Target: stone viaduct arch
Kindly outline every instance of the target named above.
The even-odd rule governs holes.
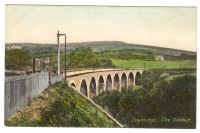
[[[69,82],[69,86],[75,88],[76,88],[75,82],[72,80],[73,81]]]
[[[127,87],[127,76],[124,72],[121,77],[121,89],[126,89]]]
[[[120,85],[120,81],[119,74],[117,72],[114,76],[113,83],[113,90],[120,90],[121,86]]]
[[[130,87],[130,88],[134,86],[134,76],[132,72],[130,72],[128,76],[128,87]]]
[[[96,87],[97,89],[96,85],[96,81],[94,77],[93,76],[90,82],[90,86],[89,97],[91,98],[95,96],[96,96]]]
[[[110,74],[108,74],[106,80],[106,90],[110,91],[111,89],[112,91],[112,82],[113,84],[112,79]]]
[[[88,88],[87,90],[87,84],[84,78],[81,83],[81,85],[80,92],[86,96],[88,96],[88,90],[87,92]]]
[[[136,71],[135,81],[135,85],[140,85],[141,83],[141,73],[137,72]]]
[[[105,83],[104,79],[102,75],[100,75],[98,79],[98,92],[99,94],[103,92],[105,89]]]
[[[122,91],[120,90],[124,88],[124,89],[129,87],[130,88],[136,85],[140,85],[141,83],[141,77],[143,70],[113,70],[109,71],[100,71],[92,73],[86,73],[78,75],[76,72],[76,75],[68,77],[67,80],[68,85],[72,87],[76,90],[80,92],[86,96],[90,98],[91,98],[100,94],[104,91],[109,90],[107,91],[115,90]]]

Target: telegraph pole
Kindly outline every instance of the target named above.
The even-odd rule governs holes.
[[[65,36],[65,66],[64,70],[65,78],[65,83],[66,81],[66,34],[60,34],[58,30],[57,36],[58,50],[57,58],[58,68],[58,75],[60,75],[60,45],[59,41],[60,37],[59,39],[60,36]]]
[[[58,49],[57,58],[57,67],[58,75],[60,75],[60,46],[59,39],[60,33],[59,35],[59,31],[58,29],[57,38]]]
[[[65,36],[65,67],[64,71],[65,77],[65,84],[66,82],[66,33]]]

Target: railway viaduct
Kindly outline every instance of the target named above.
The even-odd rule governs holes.
[[[73,88],[77,91],[81,92],[81,93],[90,98],[91,98],[98,95],[104,91],[109,90],[116,90],[120,91],[128,87],[132,87],[138,84],[139,79],[140,79],[142,74],[144,70],[142,69],[128,69],[130,70],[122,69],[89,69],[87,70],[72,70],[66,71],[67,79],[67,84]]]

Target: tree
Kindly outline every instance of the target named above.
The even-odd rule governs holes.
[[[142,77],[142,82],[141,82],[144,88],[148,89],[152,89],[154,87],[154,83],[158,81],[160,79],[160,75],[164,72],[163,71],[162,69],[154,69],[152,70],[148,70],[143,72]]]
[[[81,68],[89,68],[106,67],[114,67],[114,66],[111,60],[109,59],[97,57],[98,56],[94,53],[90,47],[81,47],[77,48],[69,54],[68,61],[68,67]]]
[[[195,128],[196,118],[196,77],[190,75],[180,76],[176,77],[169,81],[164,78],[159,78],[162,72],[161,70],[148,70],[142,75],[145,80],[150,82],[145,84],[139,89],[126,89],[118,93],[113,91],[105,92],[92,99],[101,106],[107,107],[109,112],[118,120],[123,124],[129,127],[142,127],[177,128]],[[169,122],[165,123],[160,121],[161,117],[165,117],[171,119],[175,118],[179,118],[192,119],[188,122]],[[145,122],[137,123],[135,119],[141,120],[142,119],[148,119],[150,118],[156,118],[156,121],[152,123]],[[146,78],[150,76],[152,78]]]
[[[8,49],[10,50],[6,50],[5,55],[5,59],[6,69],[21,70],[25,70],[29,68],[27,67],[31,67],[32,62],[32,58],[31,54],[28,50],[20,49]]]

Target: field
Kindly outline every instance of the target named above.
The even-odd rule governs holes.
[[[173,69],[178,68],[196,68],[196,61],[194,60],[190,60],[174,61],[151,61],[135,60],[126,60],[112,59],[112,61],[117,68],[145,68],[149,69],[156,68],[166,68],[170,69],[175,68]]]

